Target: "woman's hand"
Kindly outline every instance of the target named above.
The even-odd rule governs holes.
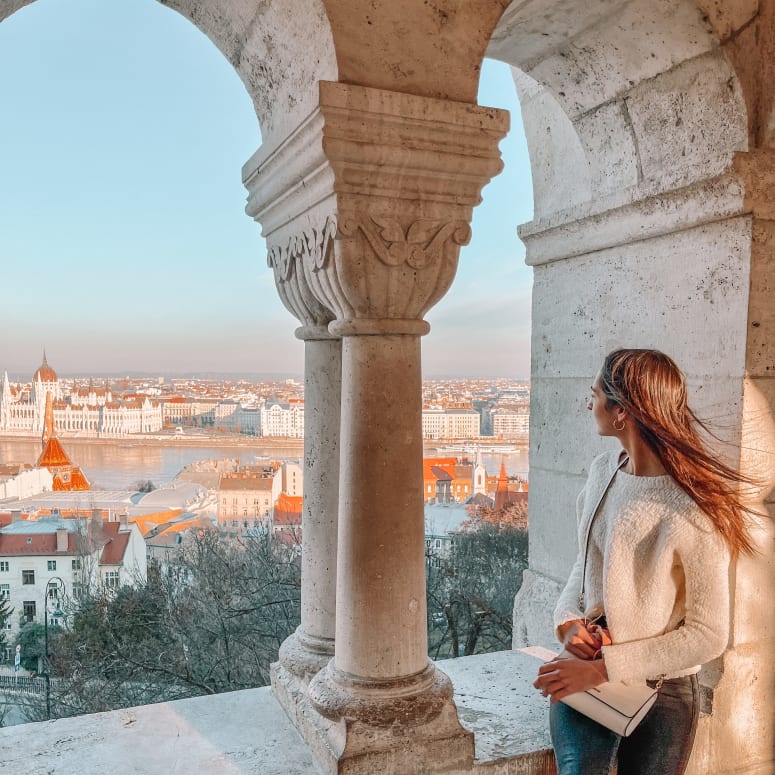
[[[608,633],[596,625],[588,624],[584,619],[575,619],[564,623],[558,627],[561,640],[565,649],[571,654],[579,659],[588,660],[594,659],[603,645],[607,645],[603,640],[600,632]],[[612,642],[608,636],[608,643]]]
[[[541,666],[536,680],[533,685],[546,696],[550,696],[552,702],[558,701],[572,694],[592,688],[608,680],[604,659],[587,659],[563,658],[553,660]]]

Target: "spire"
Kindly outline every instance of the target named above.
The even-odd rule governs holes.
[[[50,390],[46,394],[45,406],[44,425],[42,437],[42,445],[45,450],[45,448],[49,439],[55,436],[53,407]]]
[[[494,507],[496,511],[505,507],[508,500],[508,478],[505,467],[505,462],[502,458],[499,476],[497,482],[494,503]]]

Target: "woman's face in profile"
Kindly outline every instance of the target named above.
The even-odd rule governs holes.
[[[597,433],[602,436],[606,436],[615,435],[614,423],[617,407],[613,403],[610,409],[606,407],[607,401],[601,387],[599,373],[591,387],[591,394],[586,406],[591,412],[596,425]]]

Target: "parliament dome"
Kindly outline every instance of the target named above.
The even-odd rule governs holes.
[[[33,382],[39,381],[46,383],[58,382],[58,377],[55,371],[48,365],[45,352],[44,351],[42,364],[35,373],[33,378]]]

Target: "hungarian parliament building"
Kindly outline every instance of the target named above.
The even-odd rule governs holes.
[[[44,353],[43,362],[34,375],[31,387],[13,391],[6,372],[4,376],[0,396],[0,433],[17,433],[21,435],[40,435],[44,429],[46,409],[46,398],[49,394],[54,416],[54,426],[57,432],[94,436],[121,436],[138,433],[155,433],[163,428],[163,410],[160,402],[153,402],[147,397],[130,400],[114,400],[109,387],[99,389],[92,387],[73,389],[66,396],[55,371],[48,364]]]

